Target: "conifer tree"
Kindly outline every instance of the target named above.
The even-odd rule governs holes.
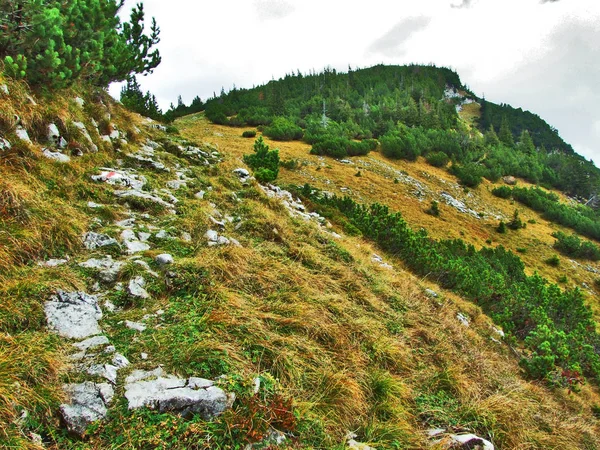
[[[506,116],[503,116],[500,129],[498,134],[498,138],[499,138],[501,142],[508,146],[513,147],[514,145],[514,138],[510,129]]]
[[[51,0],[0,0],[0,58],[4,60],[8,75],[23,77],[32,85],[43,85],[50,88],[66,86],[76,79],[82,79],[100,86],[107,86],[110,82],[125,80],[133,73],[145,74],[151,72],[162,60],[157,50],[152,48],[158,43],[160,31],[153,18],[149,34],[144,34],[144,11],[141,2],[133,8],[129,22],[122,23],[117,15],[125,0],[83,0],[73,1]]]
[[[519,145],[522,150],[528,153],[533,153],[535,150],[535,146],[533,141],[528,131],[529,130],[523,130],[520,137],[519,141]]]

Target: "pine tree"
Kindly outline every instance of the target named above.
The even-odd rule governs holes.
[[[495,131],[493,124],[491,124],[489,129],[485,134],[485,143],[489,146],[497,146],[500,142],[498,136]]]
[[[535,150],[535,146],[533,141],[528,131],[529,130],[523,130],[520,137],[519,142],[519,147],[525,152],[530,154],[534,152]]]
[[[4,60],[9,74],[25,77],[30,84],[53,88],[66,86],[76,79],[82,79],[100,86],[107,86],[110,82],[125,80],[133,73],[145,74],[151,72],[161,61],[158,50],[151,50],[159,41],[160,31],[153,18],[149,34],[144,34],[144,12],[142,3],[133,8],[129,22],[121,23],[118,14],[124,0],[85,0],[73,1],[51,0],[25,0],[18,2],[11,0],[0,0],[0,26],[3,31],[0,35],[0,58]]]
[[[514,139],[511,131],[506,116],[503,116],[500,129],[498,134],[498,138],[499,138],[501,142],[510,147],[514,147]]]

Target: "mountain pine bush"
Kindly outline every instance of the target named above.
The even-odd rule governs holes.
[[[117,14],[124,4],[124,0],[81,0],[77,1],[41,0],[0,0],[0,58],[4,61],[6,73],[11,76],[25,79],[30,85],[51,88],[65,87],[79,78],[99,86],[107,86],[110,82],[126,80],[131,74],[148,74],[162,61],[157,49],[151,50],[159,41],[159,28],[153,18],[149,35],[144,33],[144,11],[141,3],[132,9],[130,21],[122,23]]]

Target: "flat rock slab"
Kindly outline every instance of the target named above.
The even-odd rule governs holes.
[[[46,302],[44,308],[49,328],[54,330],[60,335],[67,338],[78,339],[82,339],[103,333],[97,321],[102,318],[102,312],[98,304],[98,300],[96,296],[87,294],[83,292],[70,292],[58,291],[56,295],[52,297],[50,301]]]
[[[125,396],[129,403],[129,409],[138,409],[144,407],[157,410],[161,412],[172,411],[187,416],[194,414],[200,414],[204,420],[210,420],[219,415],[232,406],[235,395],[224,391],[214,385],[212,381],[199,378],[182,379],[171,375],[164,375],[161,369],[149,372],[137,371],[126,379]]]
[[[80,436],[83,435],[88,425],[94,422],[105,418],[107,413],[107,406],[113,398],[114,394],[113,388],[107,383],[101,383],[85,382],[80,384],[69,384],[62,386],[68,398],[68,403],[60,405],[60,411],[63,419],[68,430]]]

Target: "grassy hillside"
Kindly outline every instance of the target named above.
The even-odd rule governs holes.
[[[598,389],[593,380],[565,387],[528,379],[518,363],[525,352],[521,342],[508,336],[503,340],[491,319],[477,305],[443,289],[431,277],[416,277],[402,262],[336,217],[304,219],[300,204],[233,173],[252,150],[253,139],[241,138],[242,129],[210,123],[202,113],[177,119],[170,133],[114,104],[104,93],[72,90],[50,98],[33,98],[22,84],[2,79],[10,94],[0,94],[0,134],[12,147],[0,151],[1,184],[0,211],[0,438],[7,448],[244,448],[277,430],[287,437],[279,448],[347,448],[347,432],[376,449],[428,447],[427,429],[442,427],[449,433],[469,431],[491,441],[498,449],[599,448]],[[400,212],[414,231],[423,228],[435,239],[459,238],[477,247],[502,245],[522,257],[528,274],[536,272],[567,287],[585,286],[585,299],[598,317],[597,262],[573,261],[561,256],[558,267],[543,262],[554,255],[552,232],[570,230],[545,220],[539,213],[490,192],[500,184],[484,180],[477,188],[465,189],[449,171],[429,165],[421,156],[414,162],[386,159],[379,151],[341,161],[309,153],[311,145],[299,141],[277,142],[264,138],[289,164],[281,168],[276,184],[282,187],[309,185],[368,204],[378,202]],[[47,326],[43,305],[59,290],[98,293],[103,314],[99,323],[113,347],[131,363],[119,371],[106,418],[89,427],[83,439],[70,435],[60,420],[59,405],[66,400],[62,384],[102,380],[102,376],[81,372],[72,358],[74,341],[56,336]],[[128,410],[125,378],[136,370],[152,370],[160,366],[169,374],[216,379],[225,390],[238,394],[232,408],[212,421],[149,409]],[[140,191],[154,198],[120,197],[118,192],[132,188],[91,179],[111,169],[147,178]],[[69,162],[60,163],[43,156],[48,124],[55,123],[68,142]],[[122,263],[111,282],[79,264],[108,255]],[[90,230],[116,239],[119,245],[90,250],[84,247],[81,236]],[[496,233],[499,220],[509,221],[517,208],[527,228]],[[144,277],[147,298],[132,295],[127,286],[138,277]],[[148,246],[134,253],[127,252],[128,229]],[[32,144],[19,140],[13,112],[32,138]],[[206,235],[210,229],[229,240],[217,246]],[[166,252],[175,260],[165,268],[155,258]],[[439,202],[440,216],[426,213],[434,200]],[[58,258],[65,260],[59,266],[37,265]],[[126,321],[145,325],[143,331],[129,328]],[[90,143],[75,123],[82,122],[91,139]],[[254,395],[253,382],[259,376],[262,388]],[[306,201],[304,213],[315,212]]]

